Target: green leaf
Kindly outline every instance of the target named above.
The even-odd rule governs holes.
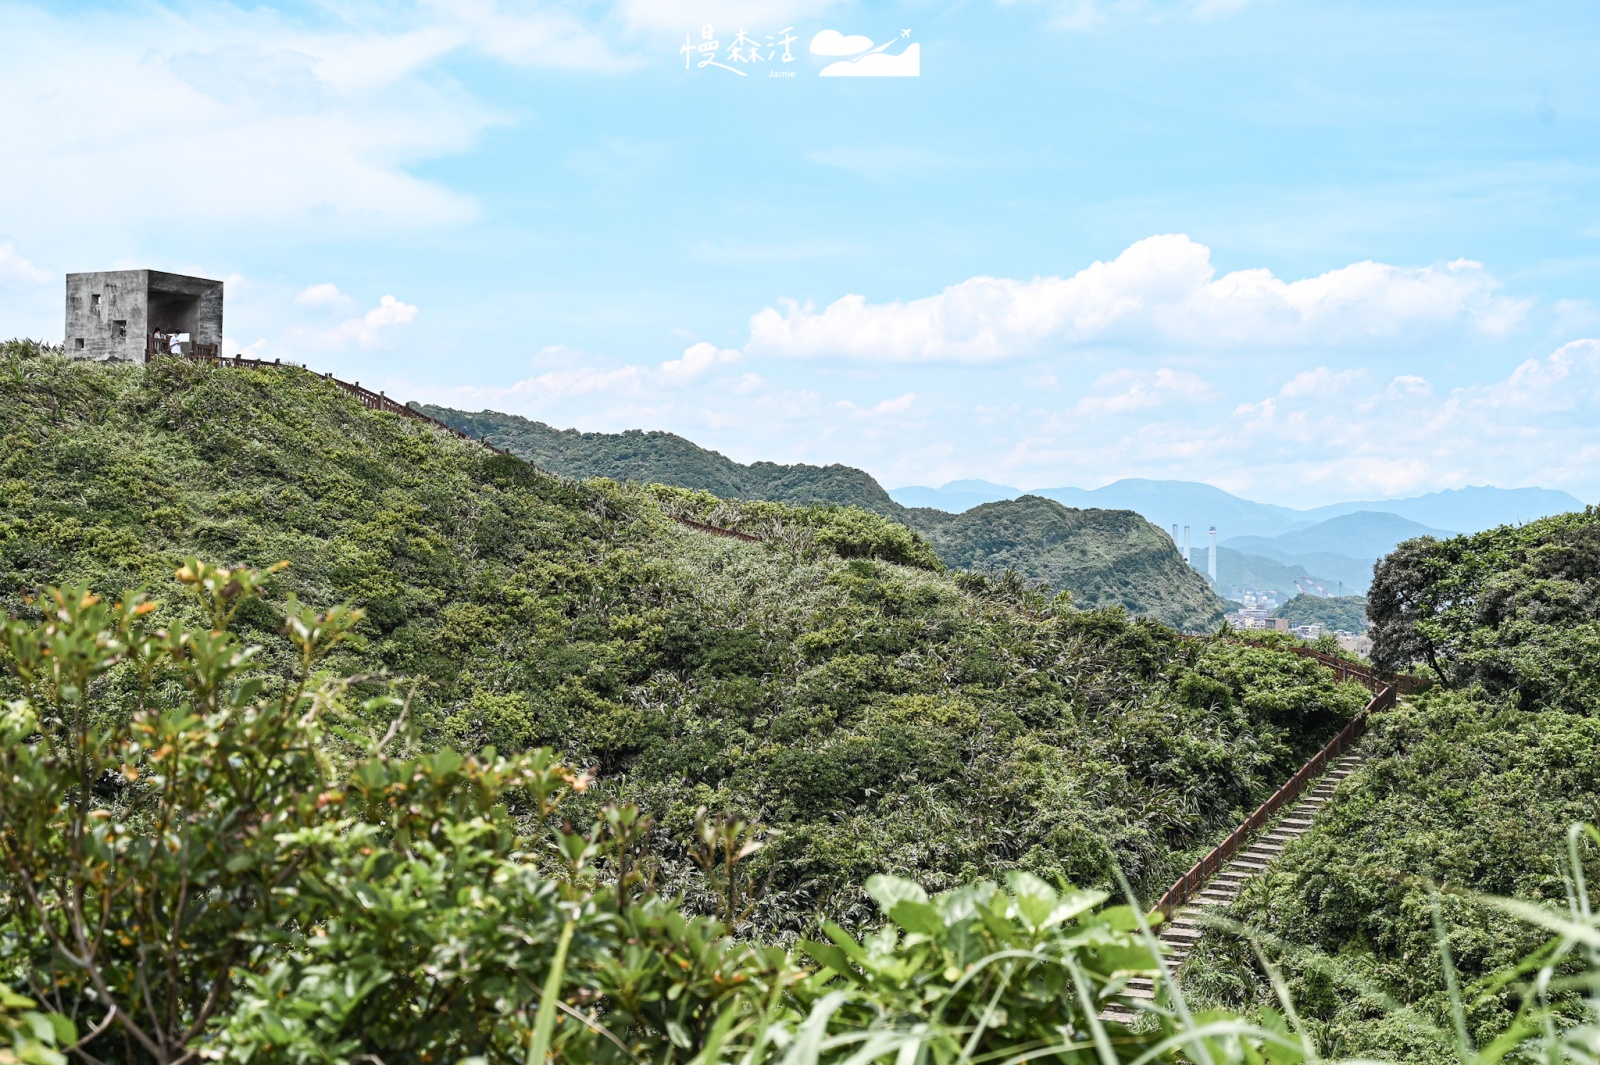
[[[1103,904],[1109,897],[1109,893],[1098,889],[1075,889],[1060,898],[1043,923],[1043,927],[1050,927],[1067,922]]]
[[[51,1013],[47,1015],[54,1030],[55,1042],[60,1045],[69,1045],[75,1043],[78,1038],[78,1030],[76,1024],[69,1018],[58,1013]]]
[[[862,982],[863,978],[850,963],[850,959],[843,950],[836,946],[803,939],[797,945],[800,950],[828,969],[858,982]]]
[[[928,897],[924,889],[912,881],[885,874],[877,874],[868,878],[865,887],[866,891],[878,904],[885,914],[890,913],[899,902],[908,901],[919,903],[928,903]]]
[[[895,904],[888,914],[890,918],[908,932],[919,933],[938,939],[946,932],[946,927],[936,908],[929,903],[904,900]]]

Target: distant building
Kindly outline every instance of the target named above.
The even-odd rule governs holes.
[[[126,270],[67,274],[64,343],[69,357],[146,363],[151,355],[173,353],[218,355],[222,339],[224,282],[149,270]]]
[[[1363,657],[1369,657],[1372,651],[1373,641],[1365,635],[1354,635],[1341,633],[1338,637],[1338,642],[1341,649],[1357,654]]]

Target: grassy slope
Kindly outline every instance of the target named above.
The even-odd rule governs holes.
[[[582,433],[491,411],[475,413],[425,406],[425,411],[470,434],[480,436],[554,472],[573,477],[594,476],[702,490],[722,497],[799,503],[834,503],[859,507],[904,524],[925,535],[948,565],[989,572],[1012,568],[1026,578],[1072,593],[1080,604],[1099,606],[1117,605],[1193,632],[1215,628],[1229,607],[1181,559],[1170,540],[1130,511],[1077,511],[1037,497],[990,504],[957,516],[926,508],[908,509],[894,502],[868,473],[847,466],[780,465],[768,462],[743,465],[667,432]]]
[[[1454,689],[1432,690],[1377,718],[1368,742],[1371,760],[1342,786],[1306,836],[1288,848],[1270,875],[1250,885],[1234,916],[1295,946],[1284,962],[1300,1010],[1318,1026],[1330,1054],[1387,1056],[1422,1063],[1453,1059],[1449,998],[1437,944],[1431,885],[1438,885],[1440,914],[1468,995],[1467,1024],[1480,1042],[1505,1025],[1514,999],[1510,991],[1474,994],[1473,982],[1519,959],[1543,940],[1509,917],[1471,900],[1476,892],[1566,906],[1567,829],[1574,822],[1600,823],[1600,707],[1595,680],[1600,648],[1600,512],[1589,511],[1442,541],[1413,541],[1380,564],[1376,588],[1406,571],[1416,574],[1405,602],[1434,604],[1412,618],[1429,638]],[[1200,953],[1187,978],[1194,989],[1222,1002],[1269,1001],[1271,992],[1247,949],[1214,943]],[[1591,859],[1586,870],[1592,905],[1600,905],[1600,863]],[[1408,1022],[1377,1005],[1385,997],[1416,1011]]]
[[[1275,785],[1363,699],[1362,691],[1331,685],[1324,670],[1277,652],[1177,640],[1170,630],[1114,612],[1067,611],[1013,585],[876,561],[876,543],[902,552],[904,531],[875,534],[861,512],[798,511],[767,504],[764,520],[804,534],[753,544],[691,532],[670,519],[657,493],[600,482],[572,484],[395,416],[366,411],[331,385],[296,371],[88,365],[13,356],[0,363],[0,596],[14,609],[22,592],[47,582],[86,581],[105,591],[140,584],[173,601],[172,569],[186,553],[250,565],[292,560],[267,601],[240,620],[271,664],[285,653],[276,606],[289,591],[321,605],[351,598],[368,611],[366,647],[344,650],[338,668],[406,677],[426,742],[517,748],[550,743],[602,775],[589,797],[637,800],[660,818],[665,885],[696,897],[701,888],[682,848],[698,805],[755,813],[783,832],[756,860],[768,889],[755,920],[772,931],[799,928],[818,908],[845,918],[863,913],[855,887],[868,872],[897,871],[937,888],[1016,865],[1086,883],[1110,883],[1110,862],[1121,863],[1144,891],[1159,888]]]

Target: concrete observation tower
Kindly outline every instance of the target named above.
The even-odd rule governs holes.
[[[220,281],[150,270],[125,270],[66,274],[64,343],[69,357],[146,363],[152,356],[161,354],[218,355],[222,341],[224,284]]]

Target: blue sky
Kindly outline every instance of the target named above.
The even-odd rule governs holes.
[[[0,333],[60,337],[62,272],[142,265],[228,279],[227,331],[234,350],[301,361],[404,397],[503,410],[582,429],[667,428],[740,459],[859,464],[891,486],[977,476],[1025,487],[1096,486],[1126,475],[1204,480],[1261,500],[1303,506],[1485,483],[1555,487],[1600,499],[1600,78],[1600,9],[1585,3],[1382,4],[1261,0],[824,3],[632,0],[619,3],[62,4],[1,3]],[[827,28],[920,51],[920,77],[825,79],[808,43]],[[794,61],[686,69],[679,49],[709,22],[722,50],[742,28],[759,41],[792,25]]]

